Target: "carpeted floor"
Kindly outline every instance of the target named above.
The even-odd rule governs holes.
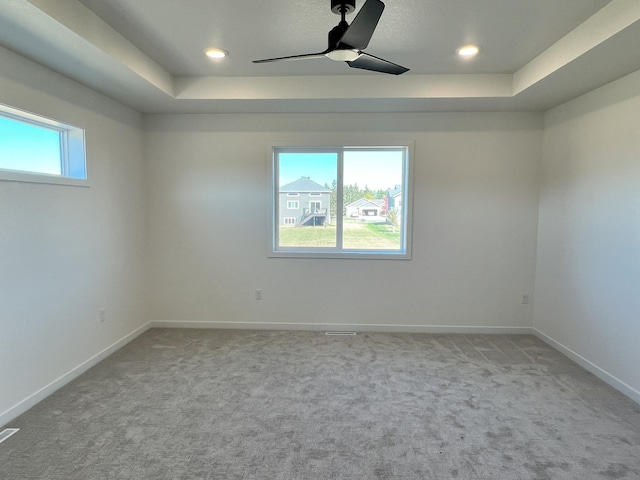
[[[533,336],[392,334],[360,334],[354,337],[330,337],[318,332],[302,332],[152,329],[8,425],[21,430],[0,445],[0,479],[215,479],[298,480],[433,479],[640,479],[640,406],[609,387]]]

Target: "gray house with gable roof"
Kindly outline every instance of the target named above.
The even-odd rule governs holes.
[[[299,179],[280,187],[279,194],[279,225],[284,226],[316,226],[327,225],[331,223],[330,210],[330,202],[331,190],[321,185],[307,177],[302,177]]]

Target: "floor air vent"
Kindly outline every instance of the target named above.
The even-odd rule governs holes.
[[[14,434],[18,432],[20,430],[17,428],[8,428],[1,431],[0,432],[0,443],[1,443],[6,440]]]
[[[327,331],[326,330],[325,335],[344,336],[355,336],[356,334],[356,332],[352,332],[334,331]]]

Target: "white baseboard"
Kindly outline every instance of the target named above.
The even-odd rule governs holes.
[[[537,337],[575,362],[586,370],[595,375],[609,385],[640,404],[640,392],[596,365],[564,345],[556,341],[539,330],[532,328],[532,333]]]
[[[367,332],[414,333],[442,333],[465,334],[532,334],[530,327],[509,327],[459,326],[415,325],[381,324],[348,324],[326,323],[296,323],[274,322],[227,322],[205,321],[152,321],[149,325],[153,328],[191,328],[214,329],[241,329],[264,330],[291,330],[314,331],[344,331]]]
[[[128,334],[108,347],[79,365],[42,388],[12,407],[0,414],[0,426],[6,425],[20,415],[56,391],[76,378],[101,361],[127,344],[146,331],[151,328],[149,322]]]

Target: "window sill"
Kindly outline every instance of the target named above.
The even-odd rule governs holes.
[[[292,258],[315,259],[346,259],[391,260],[411,260],[411,254],[406,252],[402,253],[397,252],[353,251],[329,252],[325,252],[297,250],[290,250],[270,251],[267,257],[274,258]]]
[[[0,181],[22,182],[27,183],[34,183],[69,186],[80,187],[90,187],[89,181],[85,179],[57,176],[59,175],[51,175],[18,171],[4,170],[0,169]]]

